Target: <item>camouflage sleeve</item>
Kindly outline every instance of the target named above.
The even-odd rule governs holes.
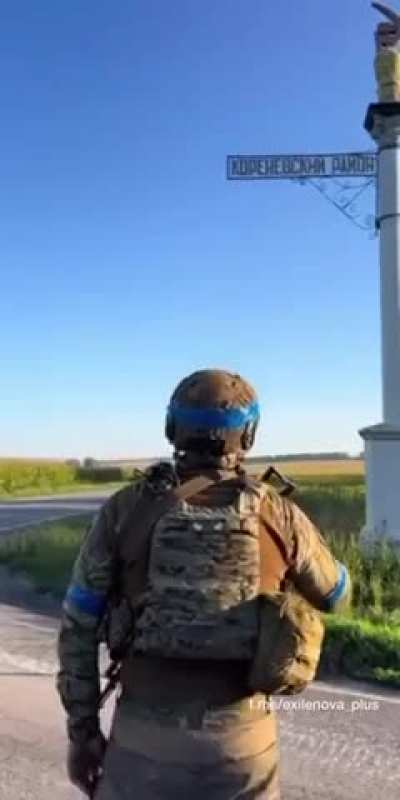
[[[295,503],[285,500],[286,520],[293,544],[292,561],[290,572],[290,577],[299,592],[316,608],[325,612],[337,611],[348,606],[351,599],[351,583],[349,574],[345,565],[336,560],[322,536],[316,527]]]
[[[57,688],[68,717],[67,727],[70,738],[77,740],[95,735],[98,729],[98,706],[100,690],[98,662],[98,629],[106,608],[109,594],[112,587],[116,561],[115,546],[116,505],[115,496],[105,503],[85,536],[81,549],[74,566],[70,583],[64,600],[61,627],[58,641],[59,671],[57,679]]]

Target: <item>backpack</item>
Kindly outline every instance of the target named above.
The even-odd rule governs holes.
[[[284,578],[290,566],[286,561],[280,538],[267,524],[267,533],[260,524],[260,509],[263,498],[271,488],[261,481],[248,481],[230,507],[208,508],[190,505],[185,499],[218,481],[199,476],[157,497],[144,495],[126,520],[135,528],[135,537],[125,537],[123,595],[131,610],[123,637],[119,640],[108,675],[109,683],[101,698],[103,703],[120,678],[121,666],[130,651],[171,658],[247,660],[249,665],[248,680],[249,692],[293,694],[303,690],[313,680],[318,665],[324,632],[321,615],[293,589],[283,586],[282,592],[273,592],[268,584],[268,565]]]
[[[258,619],[260,583],[259,513],[266,487],[256,482],[250,482],[239,489],[231,505],[213,508],[191,505],[186,499],[181,499],[157,521],[153,529],[148,557],[146,588],[138,596],[129,598],[135,614],[135,628],[132,650],[150,656],[184,659],[250,660],[254,653],[258,632]]]

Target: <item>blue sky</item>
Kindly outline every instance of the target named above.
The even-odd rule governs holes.
[[[168,453],[163,437],[164,412],[170,392],[181,377],[194,369],[215,366],[241,371],[258,389],[264,413],[255,453],[339,450],[360,451],[362,444],[356,430],[381,418],[378,241],[350,224],[312,189],[283,182],[226,182],[225,158],[228,153],[320,152],[369,150],[372,143],[362,127],[366,108],[375,97],[373,66],[373,31],[378,17],[366,0],[337,0],[333,5],[314,0],[275,5],[261,0],[201,0],[118,0],[71,0],[67,3],[17,1],[3,5],[0,32],[0,219],[0,352],[2,379],[0,398],[0,455],[121,456]]]

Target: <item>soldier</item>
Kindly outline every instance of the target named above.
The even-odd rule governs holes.
[[[67,713],[69,738],[68,769],[71,781],[95,800],[185,800],[189,797],[216,800],[280,800],[276,720],[263,695],[255,694],[249,685],[249,670],[258,635],[257,609],[260,591],[280,592],[288,576],[298,592],[318,610],[332,611],[349,599],[349,579],[346,568],[335,560],[316,528],[293,502],[262,481],[249,480],[241,462],[253,444],[259,419],[259,405],[253,388],[239,376],[220,370],[201,370],[184,379],[173,393],[167,414],[165,435],[175,448],[173,464],[156,464],[137,482],[121,490],[106,501],[84,540],[65,599],[59,643],[60,669],[57,686]],[[122,663],[119,692],[108,746],[100,730],[98,709],[100,693],[98,663],[99,626],[110,603],[124,614],[131,632],[119,655]]]

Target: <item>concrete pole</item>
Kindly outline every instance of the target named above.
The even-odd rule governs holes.
[[[373,2],[374,8],[386,18],[378,25],[375,33],[376,53],[374,66],[377,83],[379,101],[370,105],[366,116],[365,127],[378,146],[377,224],[380,236],[381,328],[383,410],[383,423],[359,431],[365,442],[366,476],[367,491],[365,539],[375,540],[384,537],[400,545],[400,14],[382,4]]]
[[[384,119],[375,117],[375,125],[371,132],[377,136],[378,152],[377,222],[380,234],[381,310],[383,413],[383,421],[389,425],[400,426],[400,140],[400,115]]]
[[[400,543],[400,102],[383,102],[370,105],[365,125],[378,147],[377,225],[379,230],[380,240],[381,334],[383,410],[383,423],[359,431],[365,442],[367,499],[366,506],[366,525],[363,532],[364,538],[371,540],[383,537]]]

